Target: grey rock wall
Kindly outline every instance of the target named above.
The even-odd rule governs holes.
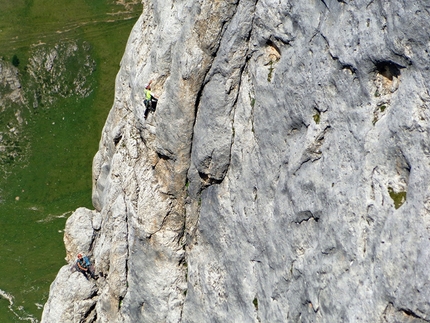
[[[426,1],[336,1],[332,0],[162,1],[144,1],[144,12],[131,33],[117,79],[115,101],[107,121],[93,167],[93,211],[78,209],[68,221],[65,238],[70,264],[78,251],[91,255],[101,278],[84,283],[86,293],[68,287],[78,282],[65,265],[52,286],[41,322],[56,322],[57,316],[66,322],[430,322],[430,292],[428,268],[430,261],[430,186],[429,93],[430,7]],[[157,111],[144,118],[143,89],[149,79],[154,79],[154,93],[160,96]]]

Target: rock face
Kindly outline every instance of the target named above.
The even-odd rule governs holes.
[[[144,13],[133,28],[116,82],[116,95],[93,165],[93,211],[79,209],[68,221],[64,238],[71,264],[77,251],[90,254],[101,277],[96,281],[87,281],[80,273],[71,273],[68,265],[59,271],[43,313],[42,322],[92,322],[430,322],[430,290],[428,268],[430,264],[430,161],[429,118],[430,8],[426,1],[247,0],[202,1],[144,0]],[[153,92],[160,96],[157,110],[144,119],[143,88],[153,78]]]

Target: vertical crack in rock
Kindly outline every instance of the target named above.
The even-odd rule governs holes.
[[[125,278],[124,278],[126,285],[123,291],[123,293],[120,293],[118,301],[118,311],[121,312],[122,303],[126,294],[127,294],[128,290],[129,283],[128,279],[129,271],[129,264],[128,266],[130,253],[129,236],[129,212],[126,200],[127,193],[124,189],[123,191],[125,210],[124,209],[125,214],[125,220],[126,224],[125,233],[125,241],[127,242],[126,247],[126,252],[125,265],[124,272]]]
[[[248,65],[249,60],[251,59],[251,55],[249,47],[249,45],[244,55],[245,56],[245,60],[243,64],[240,68],[238,84],[238,90],[236,96],[232,105],[232,113],[231,111],[232,119],[231,123],[232,127],[232,137],[230,147],[229,160],[228,165],[232,164],[231,163],[231,148],[234,143],[235,132],[234,128],[235,118],[234,119],[235,114],[235,110],[238,99],[241,93],[241,86],[242,82],[243,74],[246,69]],[[252,13],[252,19],[251,19],[249,31],[246,37],[245,42],[247,44],[249,44],[253,30],[254,21],[255,17],[255,9],[257,5],[258,1],[259,0],[256,0],[254,4],[254,9]],[[280,52],[279,50],[278,48],[278,52]]]
[[[94,304],[85,312],[81,321],[81,322],[90,323],[95,322],[97,318],[96,305],[98,303],[94,302]]]
[[[321,1],[324,5],[329,12],[330,10],[330,9],[327,4],[326,1],[322,0]]]
[[[240,90],[241,77],[249,59],[248,41],[251,37],[256,1],[253,5],[248,2],[239,2],[228,24],[224,26],[224,30],[219,43],[219,47],[210,68],[205,76],[205,80],[198,93],[198,99],[196,103],[196,113],[193,126],[193,135],[191,147],[191,162],[188,172],[188,184],[187,190],[191,202],[187,208],[187,236],[192,236],[197,223],[200,206],[201,193],[203,189],[213,184],[221,184],[230,163],[232,139],[234,132],[234,106],[237,102]],[[251,14],[247,17],[237,18],[238,12],[242,7],[246,7]],[[246,21],[240,25],[242,31],[237,33],[236,27],[241,19]],[[233,67],[227,66],[224,57],[229,56],[229,62]],[[235,27],[231,29],[233,23]],[[242,57],[246,57],[245,62]],[[218,118],[223,122],[217,121]]]
[[[204,186],[210,185],[212,181],[221,182],[228,168],[230,157],[229,153],[231,145],[233,130],[232,119],[240,88],[240,77],[247,62],[242,59],[248,55],[248,45],[246,41],[250,36],[252,30],[253,18],[252,13],[255,9],[255,2],[251,4],[240,2],[238,6],[239,10],[249,12],[249,17],[238,16],[236,10],[221,39],[219,49],[205,81],[205,86],[201,93],[201,98],[194,128],[194,134],[199,133],[193,137],[192,162],[202,177]],[[228,66],[224,57],[228,57]],[[204,135],[201,131],[210,132]],[[211,126],[207,123],[211,121]]]

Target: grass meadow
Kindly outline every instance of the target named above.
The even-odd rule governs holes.
[[[25,319],[34,322],[40,320],[42,310],[41,306],[46,302],[50,285],[61,266],[65,264],[65,251],[63,243],[63,232],[66,219],[79,206],[91,207],[91,169],[92,159],[97,150],[102,128],[114,99],[114,82],[130,31],[142,11],[142,6],[139,1],[79,0],[0,0],[0,56],[6,61],[12,62],[14,56],[19,59],[19,75],[23,91],[27,96],[25,106],[13,106],[9,109],[20,109],[25,122],[18,146],[22,145],[25,158],[10,161],[5,166],[8,174],[0,176],[0,266],[0,291],[0,322],[20,322]],[[74,95],[56,97],[53,103],[34,108],[29,90],[37,87],[27,72],[29,60],[36,47],[47,48],[69,41],[84,42],[90,46],[88,53],[95,62],[95,70],[88,78],[92,88],[91,93],[85,97]],[[0,127],[6,128],[8,110],[0,116]],[[74,70],[80,67],[72,64],[66,65],[72,81]],[[12,302],[5,297],[4,292],[13,297]]]

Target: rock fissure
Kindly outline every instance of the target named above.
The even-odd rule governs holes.
[[[324,5],[329,12],[330,10],[330,9],[327,4],[325,0],[320,0]]]
[[[92,323],[90,322],[95,322],[97,318],[96,307],[96,303],[94,303],[84,314],[82,320],[79,322]]]
[[[374,0],[372,0],[366,5],[366,9],[368,9],[369,6],[374,3]]]
[[[309,222],[307,221],[313,220],[316,222],[318,222],[320,218],[318,215],[314,215],[311,211],[303,211],[305,212],[300,212],[297,217],[300,219],[293,222],[297,224],[301,224],[304,222]]]
[[[153,235],[157,234],[158,233],[162,230],[163,230],[166,222],[166,220],[169,216],[171,212],[171,210],[169,210],[165,216],[163,218],[160,224],[158,229],[147,234],[148,239],[151,239]]]
[[[127,241],[126,248],[126,255],[124,273],[125,277],[124,278],[126,285],[122,295],[119,295],[119,301],[118,310],[120,310],[122,302],[124,298],[127,293],[129,284],[128,280],[129,272],[129,258],[130,254],[129,233],[129,213],[126,200],[125,199],[126,194],[124,197],[125,213],[126,228],[125,235],[125,240]]]
[[[404,321],[405,319],[409,322],[414,323],[422,323],[429,322],[430,320],[429,320],[409,309],[404,307],[396,307],[391,301],[386,307],[382,315],[385,323],[392,323]]]
[[[406,308],[399,308],[398,310],[406,315],[406,316],[418,319],[423,322],[430,322],[430,320],[425,319],[417,314],[411,310]]]

